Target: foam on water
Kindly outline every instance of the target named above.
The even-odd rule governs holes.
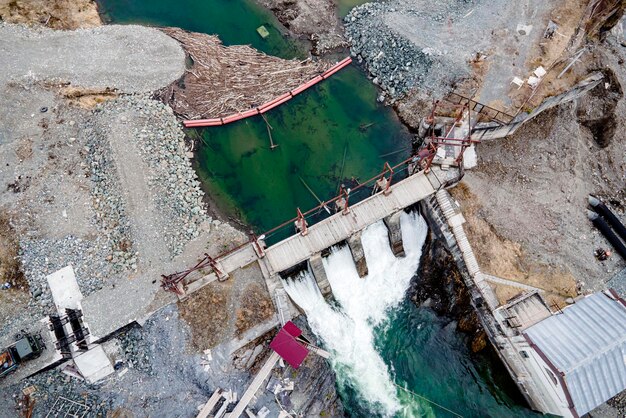
[[[389,310],[401,302],[417,269],[427,231],[426,221],[417,213],[403,214],[401,218],[402,234],[406,257],[396,258],[391,251],[386,227],[382,221],[372,225],[364,231],[361,237],[369,272],[365,278],[359,278],[350,250],[347,246],[332,249],[331,255],[324,259],[324,266],[335,297],[341,307],[334,307],[325,302],[311,274],[304,271],[296,280],[284,280],[285,289],[291,297],[305,312],[312,331],[323,341],[325,348],[333,354],[332,361],[340,387],[354,389],[358,396],[369,405],[372,412],[385,416],[422,416],[428,411],[413,400],[399,395],[387,366],[376,349],[375,342],[375,328],[387,320]]]

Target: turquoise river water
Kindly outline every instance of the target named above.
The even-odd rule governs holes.
[[[340,183],[352,178],[367,179],[379,172],[385,161],[396,163],[408,157],[411,137],[390,109],[376,103],[377,90],[357,67],[351,66],[267,114],[278,148],[270,150],[265,124],[261,118],[251,118],[223,127],[197,130],[203,139],[197,152],[197,171],[207,190],[223,211],[246,222],[259,233],[295,216],[295,207],[305,210],[318,204],[313,194],[324,200],[335,194]],[[502,366],[485,357],[470,354],[465,336],[456,332],[454,322],[437,316],[431,310],[417,307],[406,299],[374,327],[373,347],[389,369],[393,382],[430,399],[466,417],[505,417],[534,415],[521,404],[520,396],[511,385]],[[249,44],[266,53],[286,58],[301,58],[307,55],[304,44],[285,35],[285,30],[268,11],[249,0],[98,0],[101,13],[109,22],[123,24],[137,23],[162,26],[174,26],[193,31],[219,35],[226,45]],[[338,381],[347,382],[339,387],[348,415],[356,417],[372,417],[386,414],[363,401],[362,385],[340,375]],[[343,16],[362,0],[342,0],[338,5]],[[430,404],[427,415],[455,416]],[[267,39],[261,39],[255,31],[262,24],[271,32]],[[415,415],[402,410],[397,416]],[[339,375],[344,372],[338,367],[336,371]]]

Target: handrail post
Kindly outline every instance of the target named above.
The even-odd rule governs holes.
[[[388,162],[385,162],[380,176],[375,185],[381,190],[382,190],[384,195],[388,195],[391,191],[390,187],[392,182],[394,171],[392,167],[390,166]],[[385,177],[385,173],[389,173],[389,178]]]
[[[390,187],[392,183],[394,171],[392,167],[390,166],[388,162],[385,162],[385,165],[388,167],[389,171],[389,177],[387,187],[384,193],[386,195],[388,195],[391,191]]]
[[[295,222],[294,223],[297,230],[302,236],[306,236],[308,233],[308,225],[302,213],[298,207],[297,210],[297,218]]]
[[[250,231],[250,238],[253,244],[253,246],[258,257],[261,258],[265,257],[264,244],[263,240],[264,236],[260,237],[262,238],[257,237],[254,231]]]
[[[341,211],[343,215],[347,215],[350,211],[349,206],[349,193],[346,189],[344,185],[342,183],[340,190],[340,192],[339,197],[335,203],[337,209]]]

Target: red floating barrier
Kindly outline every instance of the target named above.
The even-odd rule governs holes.
[[[202,120],[191,120],[185,121],[183,122],[185,127],[192,127],[211,126],[215,126],[222,125],[222,121],[219,119],[204,119]]]
[[[320,75],[316,76],[312,79],[289,92],[285,93],[258,107],[222,118],[191,120],[187,120],[183,122],[184,126],[188,128],[199,127],[220,126],[255,115],[262,114],[284,103],[296,95],[334,74],[351,63],[352,59],[347,57],[330,68]]]
[[[259,105],[259,110],[262,114],[264,111],[264,109],[275,104],[275,103],[280,102],[286,99],[290,99],[291,97],[290,93],[284,93],[276,98],[260,106]]]
[[[251,109],[247,111],[242,112],[241,115],[245,117],[250,117],[256,115],[260,114],[259,113],[258,109],[254,108],[256,109]]]
[[[322,78],[326,79],[327,78],[334,74],[345,67],[351,63],[351,59],[350,61],[346,61],[337,65],[337,66],[331,68],[324,73],[322,74]]]
[[[265,113],[270,110],[282,104],[291,99],[291,96],[284,98],[281,100],[276,102],[269,106],[265,107],[262,110],[261,108],[261,113]]]
[[[223,118],[223,124],[226,124],[240,120],[244,118],[246,118],[245,117],[239,114],[235,114]]]

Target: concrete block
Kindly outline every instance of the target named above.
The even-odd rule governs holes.
[[[102,346],[96,345],[86,352],[74,358],[74,363],[79,371],[88,383],[94,383],[113,373],[114,370],[112,365]]]
[[[332,291],[324,268],[322,258],[319,253],[313,255],[309,260],[309,268],[314,277],[321,292],[325,296]]]
[[[366,276],[368,273],[368,268],[365,257],[364,252],[361,241],[361,232],[359,231],[351,236],[348,240],[348,244],[352,254],[358,273],[361,278]]]
[[[401,257],[405,256],[405,253],[403,245],[400,219],[401,217],[402,211],[393,214],[383,219],[388,230],[388,234],[391,248],[393,253],[396,257]]]
[[[53,299],[59,315],[65,315],[65,309],[81,309],[81,303],[83,296],[77,283],[77,282],[72,265],[69,265],[47,276],[47,281],[51,291]]]

